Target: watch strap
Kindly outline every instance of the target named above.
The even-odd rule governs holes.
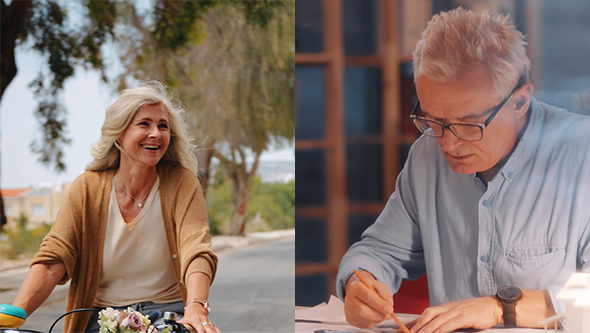
[[[194,299],[193,300],[189,300],[185,305],[185,307],[192,303],[198,303],[202,305],[206,310],[209,315],[211,311],[209,303],[207,301],[203,301]]]
[[[504,326],[508,328],[516,327],[516,306],[518,302],[522,297],[522,292],[519,288],[512,286],[507,286],[499,289],[496,294],[496,298],[500,301],[503,311],[503,316]]]
[[[508,328],[511,328],[516,327],[516,313],[515,309],[516,305],[516,302],[506,302],[501,300],[501,302],[503,309],[503,314],[504,326]]]

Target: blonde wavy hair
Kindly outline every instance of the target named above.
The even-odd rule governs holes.
[[[185,110],[179,101],[172,98],[168,88],[158,81],[151,81],[140,84],[137,88],[125,89],[121,91],[118,99],[106,111],[105,121],[102,127],[100,141],[91,147],[91,156],[95,159],[87,166],[86,170],[95,171],[117,168],[120,162],[120,147],[117,140],[124,132],[137,112],[142,106],[162,103],[168,112],[170,123],[170,132],[171,136],[169,146],[159,163],[167,163],[175,165],[180,165],[187,168],[196,174],[198,165],[197,158],[193,151],[195,147],[191,142],[184,124],[184,116]]]
[[[456,78],[461,72],[472,64],[479,63],[487,65],[491,73],[495,93],[501,98],[508,94],[516,85],[528,81],[531,64],[526,54],[524,36],[507,17],[501,14],[492,14],[488,11],[475,12],[459,7],[459,8],[433,16],[416,47],[413,57],[414,78],[424,75],[430,79],[439,82],[447,82]]]

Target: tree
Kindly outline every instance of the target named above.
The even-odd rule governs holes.
[[[61,95],[65,81],[74,74],[76,65],[101,71],[103,81],[107,81],[102,53],[102,46],[109,41],[118,39],[115,27],[119,13],[118,7],[130,4],[109,0],[80,0],[76,2],[61,0],[12,0],[8,6],[4,0],[0,0],[1,22],[1,78],[0,101],[4,92],[17,73],[15,58],[16,46],[29,41],[34,49],[40,52],[47,61],[47,66],[31,84],[34,93],[39,102],[36,114],[40,124],[41,132],[40,139],[34,141],[31,148],[40,155],[39,161],[47,165],[53,165],[57,171],[63,171],[66,167],[63,161],[63,148],[71,142],[65,135],[67,124],[66,109],[61,102]],[[185,45],[199,26],[198,21],[209,8],[223,1],[220,0],[200,1],[171,1],[157,0],[150,16],[151,25],[146,28],[160,50],[175,50]],[[249,22],[263,25],[272,18],[272,11],[268,9],[274,6],[269,0],[251,1],[234,1],[228,2],[242,11]],[[83,11],[82,17],[70,19],[68,15],[69,8],[76,5]],[[6,223],[2,199],[0,195],[0,226]]]
[[[277,182],[271,183],[262,183],[260,177],[257,176],[254,181],[252,192],[252,198],[249,210],[250,218],[258,214],[265,223],[268,228],[275,229],[295,228],[295,184],[294,179],[287,183],[281,183]]]
[[[159,79],[172,85],[189,111],[189,127],[192,133],[202,144],[202,173],[208,175],[211,158],[217,158],[225,169],[234,186],[234,206],[232,216],[231,234],[244,236],[248,215],[249,196],[262,152],[273,146],[292,141],[294,135],[294,2],[275,2],[276,15],[264,25],[248,24],[247,15],[233,6],[219,6],[212,9],[198,22],[197,33],[191,36],[186,46],[173,51],[163,51],[156,48],[147,31],[131,9],[128,22],[136,22],[135,29],[127,34],[125,42],[122,46],[126,46],[122,58],[127,71],[120,81],[124,84],[129,75],[137,80]],[[254,161],[250,165],[247,160],[248,153]]]
[[[101,52],[101,47],[109,38],[114,36],[113,30],[116,13],[114,1],[87,1],[84,7],[87,16],[85,24],[79,27],[69,21],[68,9],[57,1],[45,0],[36,0],[14,1],[8,6],[1,0],[2,14],[2,81],[0,98],[16,74],[15,49],[17,44],[23,44],[29,41],[33,48],[47,58],[47,68],[42,70],[30,86],[39,102],[36,114],[41,126],[41,140],[33,142],[33,151],[40,154],[40,161],[49,165],[54,165],[58,171],[64,170],[63,149],[70,141],[64,134],[66,126],[66,108],[61,104],[60,94],[63,90],[64,82],[75,73],[75,65],[82,65],[101,71],[106,82]]]
[[[16,46],[30,39],[33,48],[46,56],[48,71],[43,72],[30,84],[39,102],[36,113],[41,129],[41,141],[35,140],[32,145],[33,151],[40,154],[40,161],[46,164],[55,166],[56,170],[62,171],[66,168],[63,159],[63,147],[71,142],[65,135],[66,122],[65,118],[66,110],[60,102],[60,96],[65,80],[73,75],[75,64],[83,64],[104,72],[100,48],[109,35],[113,36],[114,8],[114,1],[86,1],[87,17],[86,25],[78,29],[69,28],[67,10],[56,1],[31,0],[13,1],[7,6],[4,0],[0,0],[1,20],[1,74],[0,101],[6,89],[17,74],[15,55]],[[0,195],[0,218],[2,227],[6,221],[2,199]]]
[[[12,219],[16,223],[13,227],[6,230],[6,240],[0,244],[2,257],[7,257],[11,259],[17,258],[23,255],[29,255],[33,254],[38,250],[41,243],[46,234],[50,231],[51,225],[47,223],[43,223],[39,226],[28,228],[29,220],[25,214],[20,213],[19,217]]]
[[[254,223],[248,223],[247,229],[251,231],[261,231],[279,229],[294,228],[295,224],[295,182],[293,180],[288,183],[265,183],[261,182],[261,178],[257,175],[254,180],[252,188],[248,214],[252,222],[257,220],[258,224]],[[217,172],[211,185],[206,200],[210,224],[210,229],[212,234],[219,234],[228,229],[231,222],[231,208],[233,204],[233,185],[220,177]]]

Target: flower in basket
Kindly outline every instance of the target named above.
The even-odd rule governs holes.
[[[147,332],[149,328],[151,332],[150,319],[139,312],[136,311],[131,308],[121,311],[109,307],[104,310],[100,311],[98,323],[100,324],[100,333],[124,333]]]

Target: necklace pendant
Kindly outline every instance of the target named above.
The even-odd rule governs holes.
[[[144,204],[140,203],[137,205],[141,208],[144,206],[142,205]]]

